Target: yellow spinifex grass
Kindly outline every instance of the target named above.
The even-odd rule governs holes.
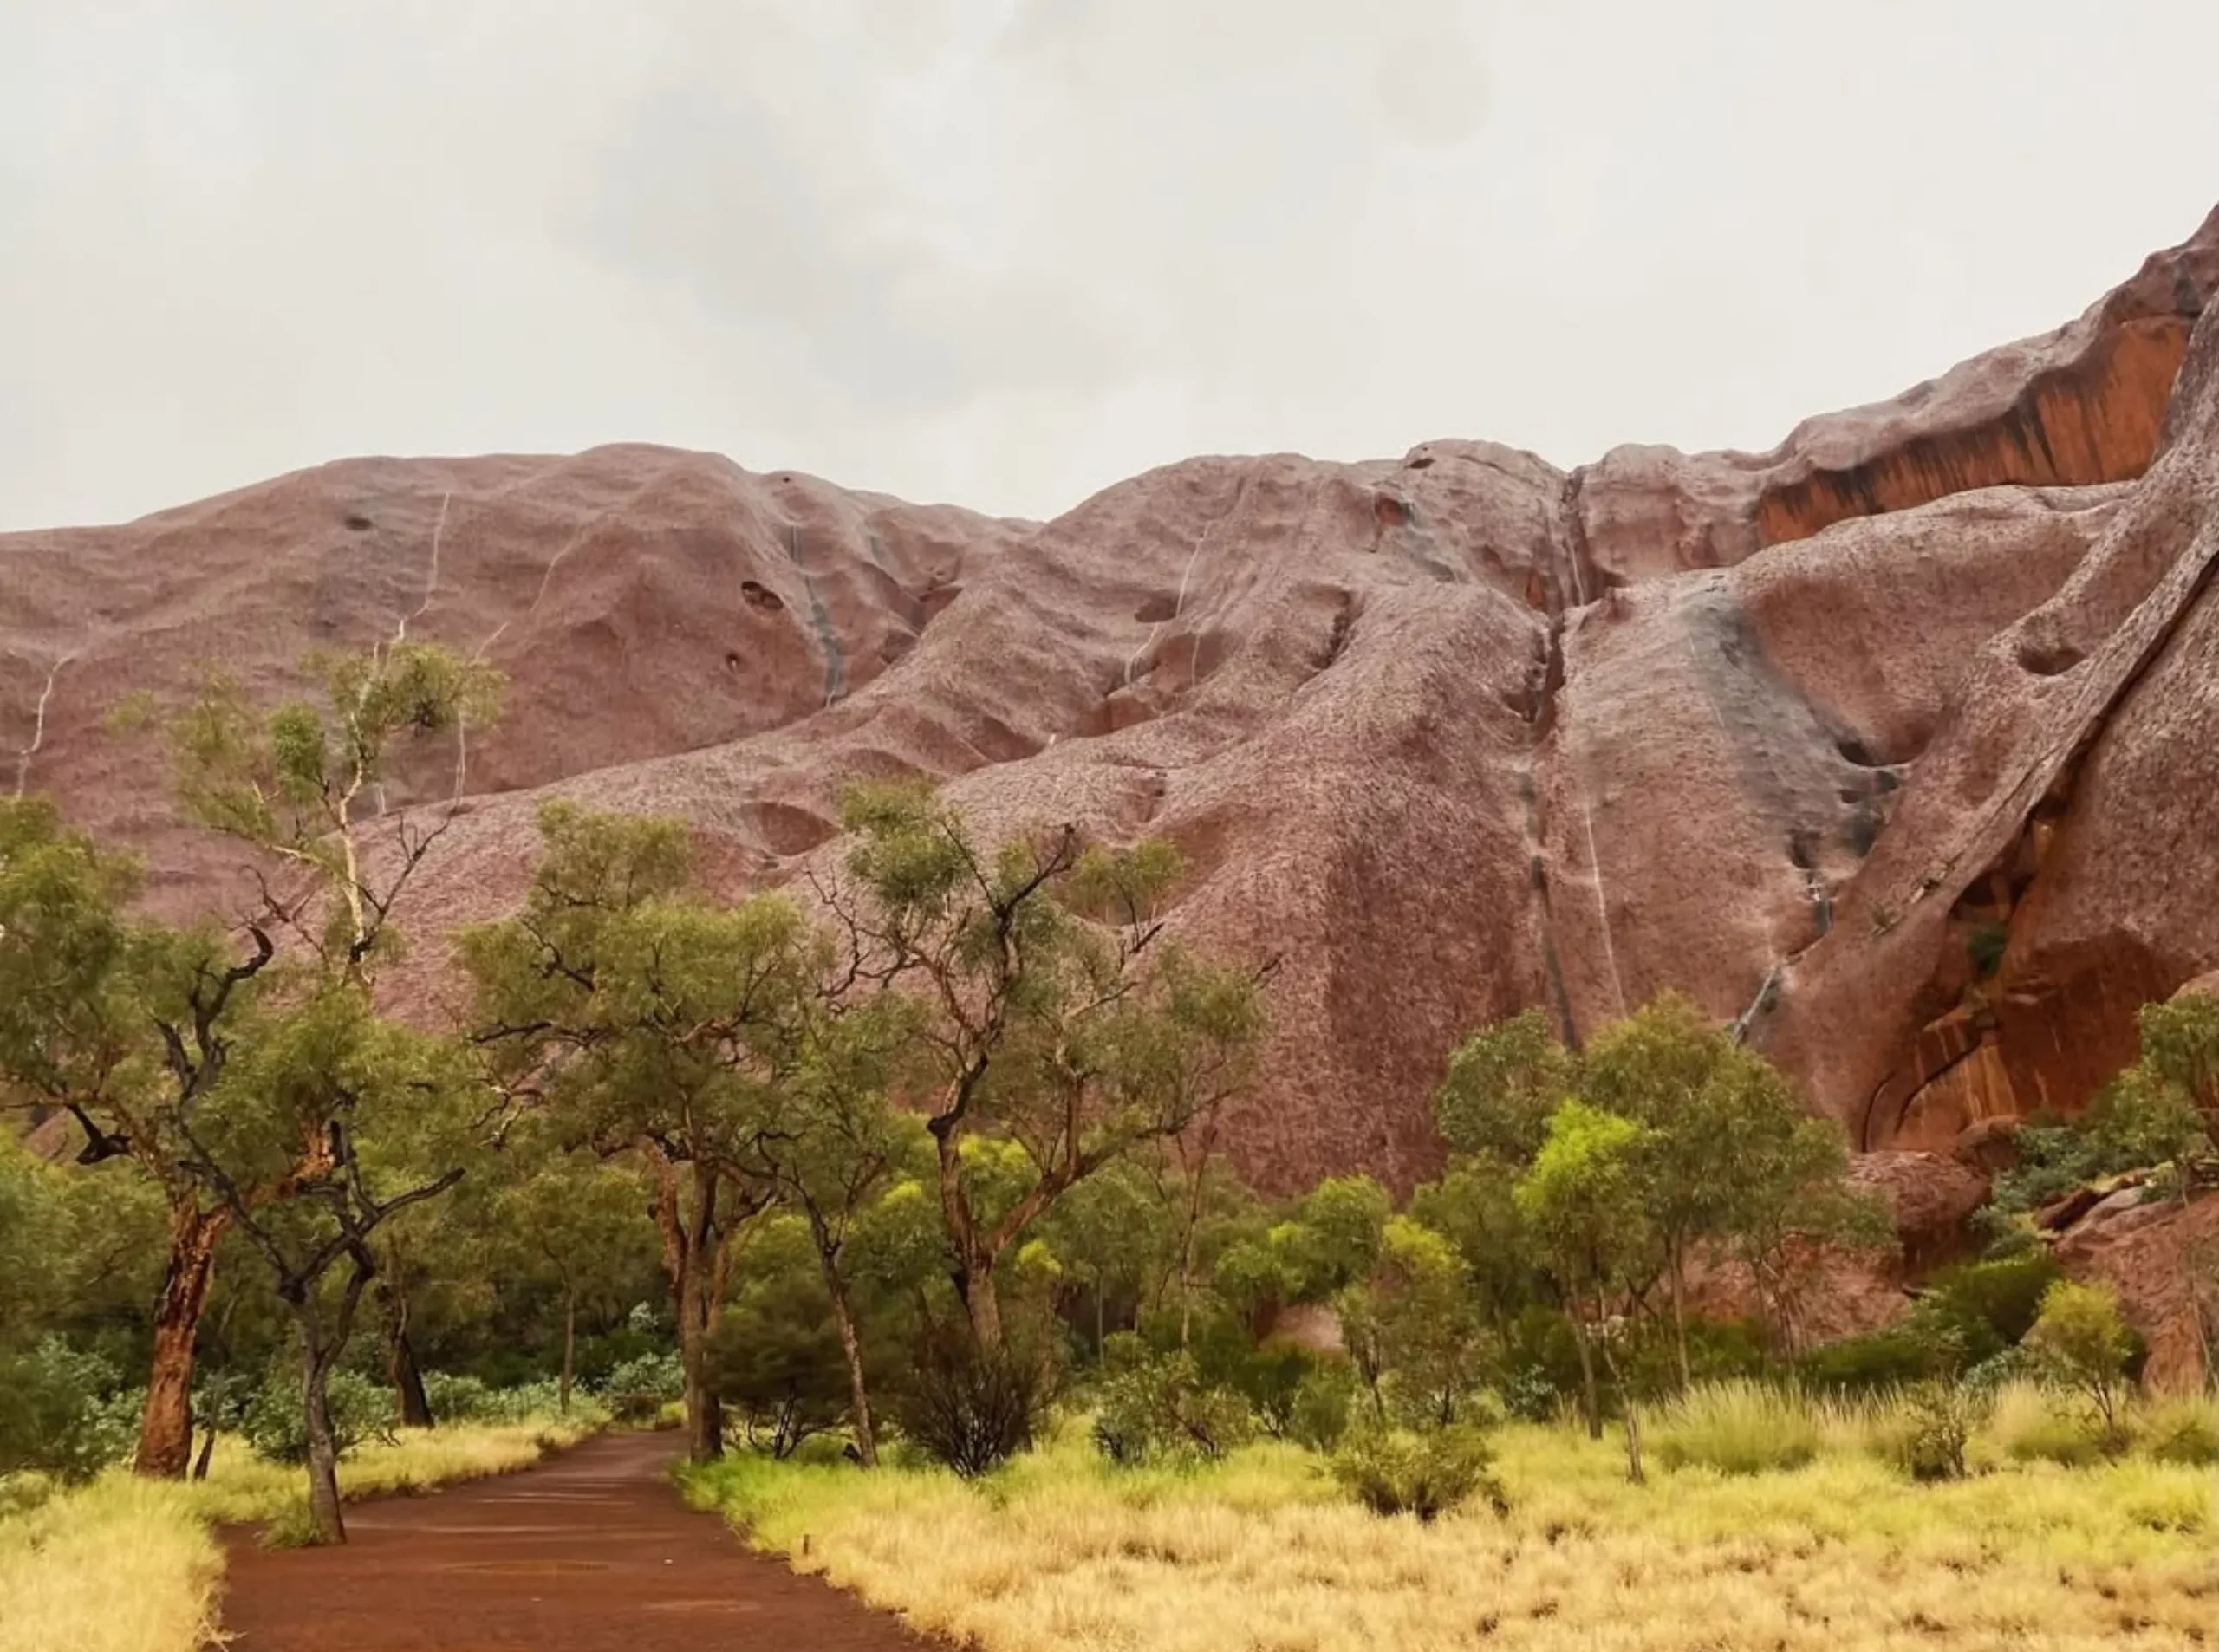
[[[1099,1462],[1077,1436],[976,1487],[937,1473],[736,1464],[690,1480],[696,1501],[719,1501],[757,1542],[934,1632],[992,1651],[1349,1652],[1499,1648],[1524,1652],[1869,1652],[2012,1648],[2034,1652],[2182,1652],[2210,1647],[2218,1605],[2209,1471],[2134,1460],[2083,1469],[2017,1465],[1950,1485],[1917,1486],[1866,1453],[1837,1444],[1856,1419],[1827,1418],[1817,1458],[1797,1470],[1729,1475],[1692,1467],[1629,1485],[1619,1443],[1530,1425],[1503,1430],[1500,1467],[1513,1512],[1459,1513],[1431,1525],[1373,1517],[1339,1499],[1311,1459],[1285,1447],[1252,1447],[1220,1468],[1189,1473],[1123,1473]]]
[[[221,1569],[221,1555],[205,1521],[194,1516],[191,1493],[175,1484],[143,1481],[118,1473],[49,1500],[29,1513],[0,1522],[0,1649],[13,1652],[190,1652],[202,1644],[211,1623],[211,1603]]]
[[[205,1482],[149,1482],[118,1469],[0,1522],[0,1652],[198,1652],[211,1635],[222,1558],[211,1525],[278,1518],[304,1498],[303,1471],[259,1460],[232,1440],[220,1441]],[[402,1435],[394,1445],[366,1445],[341,1466],[342,1493],[355,1499],[513,1471],[530,1465],[547,1449],[574,1442],[598,1424],[582,1415],[573,1420],[508,1425],[460,1425]]]

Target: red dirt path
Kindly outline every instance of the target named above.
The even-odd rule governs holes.
[[[465,1485],[428,1497],[383,1499],[349,1509],[348,1545],[327,1550],[266,1551],[247,1532],[231,1533],[222,1618],[233,1652],[917,1652],[925,1642],[829,1586],[746,1551],[719,1519],[687,1511],[664,1477],[674,1449],[671,1435],[624,1434],[591,1441],[528,1473]]]

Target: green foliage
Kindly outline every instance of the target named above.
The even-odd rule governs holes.
[[[1899,1326],[1825,1343],[1806,1351],[1795,1363],[1797,1380],[1816,1391],[1843,1394],[1875,1393],[1914,1384],[1934,1374],[1937,1362],[1936,1347],[1910,1327]]]
[[[857,786],[843,799],[844,823],[854,835],[846,883],[830,896],[836,914],[882,954],[887,979],[920,984],[921,1069],[912,1076],[934,1135],[951,1272],[983,1342],[997,1339],[994,1274],[1037,1222],[1074,1187],[1143,1144],[1171,1138],[1208,1115],[1247,1083],[1263,1021],[1256,978],[1187,954],[1159,933],[1159,907],[1181,874],[1177,854],[1159,841],[1118,849],[1082,844],[1074,829],[1021,832],[989,854],[950,806],[913,784]],[[999,1149],[990,1158],[969,1144],[983,1141]]]
[[[1973,1434],[1985,1419],[1988,1408],[1983,1395],[1974,1385],[1939,1377],[1904,1389],[1900,1415],[1881,1440],[1882,1454],[1913,1480],[1923,1482],[1960,1480],[1966,1474],[1966,1452]]]
[[[831,1321],[830,1302],[804,1222],[796,1216],[778,1215],[760,1225],[749,1239],[742,1278],[717,1327],[709,1351],[710,1380],[720,1398],[739,1410],[751,1443],[784,1460],[810,1436],[837,1426],[849,1413],[849,1380],[842,1346]]]
[[[1311,1451],[1331,1452],[1337,1448],[1345,1437],[1355,1416],[1358,1383],[1355,1370],[1346,1361],[1335,1359],[1319,1362],[1298,1384],[1283,1437]]]
[[[1846,1150],[1837,1128],[1807,1115],[1780,1075],[1681,996],[1667,992],[1622,1021],[1599,1030],[1577,1056],[1556,1044],[1545,1018],[1533,1011],[1478,1035],[1459,1051],[1436,1102],[1444,1135],[1461,1155],[1441,1182],[1421,1192],[1412,1211],[1458,1245],[1488,1318],[1499,1327],[1537,1294],[1535,1272],[1591,1318],[1614,1297],[1642,1298],[1650,1281],[1663,1278],[1674,1320],[1674,1376],[1692,1381],[1695,1348],[1683,1322],[1681,1285],[1690,1254],[1705,1244],[1725,1251],[1748,1268],[1773,1321],[1790,1324],[1810,1260],[1824,1245],[1884,1245],[1893,1234],[1884,1209],[1846,1186]],[[1637,1359],[1638,1375],[1659,1376]]]
[[[1657,1458],[1669,1469],[1697,1465],[1722,1473],[1743,1475],[1793,1470],[1815,1459],[1820,1444],[1817,1425],[1807,1405],[1777,1385],[1745,1380],[1695,1386],[1670,1402],[1659,1417],[1656,1443]]]
[[[1053,1396],[1052,1369],[1044,1352],[1018,1337],[988,1349],[967,1331],[942,1329],[926,1334],[893,1395],[895,1418],[907,1437],[930,1459],[966,1479],[984,1475],[1031,1444]]]
[[[1292,1438],[1304,1388],[1318,1373],[1324,1362],[1309,1348],[1285,1336],[1272,1336],[1253,1348],[1244,1347],[1228,1375],[1230,1383],[1246,1400],[1258,1428],[1272,1439]]]
[[[1338,1304],[1344,1337],[1357,1369],[1374,1392],[1376,1408],[1414,1426],[1445,1426],[1467,1417],[1497,1363],[1500,1343],[1480,1317],[1461,1258],[1446,1238],[1409,1216],[1389,1218],[1382,1232],[1379,1259],[1370,1279],[1342,1293]]]
[[[2089,1403],[2108,1447],[2116,1444],[2119,1431],[2119,1409],[2135,1346],[2115,1295],[2107,1288],[2060,1279],[2049,1286],[2040,1299],[2040,1311],[2027,1339],[2057,1382],[2081,1395]]]
[[[2086,1125],[2096,1163],[2119,1169],[2164,1167],[2183,1169],[2210,1153],[2210,1115],[2199,1109],[2190,1090],[2156,1070],[2146,1062],[2128,1070],[2099,1094],[2091,1109]]]
[[[1580,1392],[1582,1375],[1577,1331],[1569,1315],[1546,1300],[1536,1300],[1523,1305],[1507,1328],[1502,1360],[1504,1402],[1512,1415],[1531,1421],[1547,1421],[1554,1419],[1563,1399]]]
[[[2034,1324],[2046,1292],[2061,1278],[2061,1268],[2046,1250],[2026,1254],[1957,1264],[1941,1269],[1928,1278],[1908,1329],[1932,1352],[1951,1354],[1961,1367],[1978,1364],[2022,1342]]]
[[[2020,1163],[1996,1177],[1985,1219],[2001,1249],[2026,1248],[2029,1237],[2016,1219],[2114,1174],[2164,1167],[2181,1192],[2209,1171],[2216,1157],[2214,1131],[2219,1125],[2219,998],[2190,992],[2168,1002],[2145,1005],[2139,1014],[2140,1050],[2138,1060],[2098,1095],[2085,1116],[2073,1124],[2023,1124],[2014,1136]]]
[[[2036,1210],[2117,1167],[2108,1146],[2086,1130],[2073,1125],[2022,1123],[2013,1138],[2020,1162],[1994,1178],[1989,1207],[2009,1215]]]
[[[314,653],[301,663],[321,693],[317,699],[290,701],[257,717],[239,682],[219,671],[205,678],[196,698],[169,725],[179,798],[192,816],[211,829],[315,864],[335,881],[351,884],[356,874],[342,830],[385,776],[396,744],[406,738],[448,734],[464,724],[483,727],[497,718],[504,680],[492,667],[436,646],[405,644],[366,653]]]
[[[1409,1205],[1409,1217],[1444,1238],[1456,1249],[1479,1315],[1501,1334],[1526,1306],[1545,1298],[1547,1285],[1514,1200],[1514,1174],[1497,1159],[1479,1157],[1455,1160],[1440,1180],[1415,1188]]]
[[[1542,1147],[1515,1187],[1515,1206],[1560,1286],[1569,1297],[1592,1298],[1617,1290],[1637,1276],[1655,1252],[1655,1237],[1640,1198],[1642,1157],[1651,1135],[1645,1127],[1578,1100],[1566,1100],[1551,1115]]]
[[[2175,1089],[2193,1106],[2207,1114],[2219,1109],[2219,998],[2203,992],[2189,992],[2168,1001],[2144,1005],[2138,1016],[2142,1065],[2152,1077]]]
[[[1505,1164],[1525,1164],[1539,1151],[1552,1113],[1578,1085],[1577,1063],[1558,1041],[1545,1012],[1536,1008],[1475,1033],[1449,1057],[1446,1077],[1435,1098],[1436,1119],[1443,1139],[1455,1154],[1493,1158]]]
[[[301,1377],[288,1363],[267,1375],[248,1407],[240,1430],[257,1454],[271,1461],[296,1465],[306,1462],[309,1449]],[[392,1442],[396,1411],[394,1394],[359,1373],[342,1368],[329,1374],[328,1395],[335,1446],[342,1458],[366,1441]]]
[[[1092,1434],[1098,1449],[1112,1461],[1126,1467],[1214,1461],[1253,1435],[1255,1422],[1243,1395],[1202,1382],[1191,1354],[1155,1354],[1134,1333],[1117,1333],[1108,1339]]]
[[[556,1410],[559,1397],[556,1382],[547,1380],[506,1387],[493,1387],[472,1376],[430,1371],[424,1378],[432,1412],[443,1426],[462,1423],[514,1424],[545,1416]]]
[[[1103,1320],[1111,1317],[1111,1304],[1129,1316],[1136,1311],[1153,1278],[1163,1265],[1171,1243],[1171,1210],[1155,1180],[1137,1159],[1116,1161],[1072,1187],[1044,1217],[1038,1230],[1063,1269],[1085,1287]]]
[[[1798,1379],[1816,1391],[1867,1393],[1917,1385],[1937,1379],[1962,1380],[1974,1389],[1991,1389],[2023,1373],[2014,1351],[2034,1324],[2046,1291],[2062,1276],[2059,1265],[2046,1250],[1949,1265],[1930,1276],[1910,1315],[1887,1329],[1810,1349],[1796,1361]]]
[[[129,1012],[119,979],[133,946],[133,931],[122,914],[140,883],[135,862],[101,851],[88,837],[67,827],[55,808],[42,800],[0,798],[0,1105],[62,1107],[100,1089],[118,1042],[113,1023]],[[137,1074],[114,1074],[117,1082],[129,1083]]]
[[[1976,925],[1968,932],[1966,941],[1967,955],[1978,979],[1984,980],[1993,978],[2000,969],[2008,946],[2009,933],[2008,927],[2000,922],[1988,921]]]
[[[1383,1517],[1409,1513],[1428,1524],[1477,1497],[1500,1513],[1507,1512],[1507,1499],[1493,1470],[1494,1453],[1485,1431],[1475,1424],[1461,1423],[1441,1428],[1416,1429],[1369,1426],[1355,1430],[1331,1460],[1333,1475],[1368,1511]]]
[[[1219,1256],[1214,1271],[1216,1287],[1230,1300],[1250,1311],[1267,1304],[1321,1303],[1368,1275],[1376,1264],[1394,1203],[1385,1189],[1371,1178],[1362,1175],[1327,1179],[1297,1200],[1283,1219],[1236,1239]]]
[[[68,1481],[86,1479],[126,1455],[132,1442],[133,1421],[129,1396],[117,1403],[120,1376],[109,1362],[49,1336],[16,1353],[0,1350],[0,1478],[23,1471],[43,1473]]]
[[[612,1369],[600,1385],[600,1396],[618,1421],[634,1424],[652,1420],[664,1405],[678,1399],[684,1389],[684,1377],[675,1352],[661,1351],[626,1360]]]

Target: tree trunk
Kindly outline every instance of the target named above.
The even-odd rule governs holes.
[[[382,1280],[379,1287],[387,1315],[387,1369],[390,1385],[395,1389],[399,1402],[399,1420],[402,1427],[428,1428],[435,1424],[420,1364],[408,1330],[409,1312],[405,1295],[397,1281]]]
[[[183,1478],[190,1463],[192,1442],[191,1395],[195,1342],[212,1277],[214,1252],[229,1219],[225,1212],[204,1213],[188,1200],[172,1206],[170,1258],[155,1308],[153,1355],[134,1471],[144,1477]]]
[[[696,1463],[712,1462],[722,1456],[724,1434],[721,1405],[709,1386],[706,1343],[714,1322],[730,1251],[718,1227],[719,1178],[714,1166],[698,1159],[687,1162],[694,1195],[690,1211],[681,1197],[679,1163],[652,1148],[647,1155],[657,1182],[654,1211],[660,1239],[665,1271],[672,1286],[677,1317],[689,1460]]]
[[[328,1388],[330,1352],[318,1348],[313,1335],[304,1339],[307,1346],[303,1364],[309,1512],[317,1543],[337,1544],[346,1540],[336,1479],[337,1446],[329,1411]]]
[[[1590,1440],[1601,1440],[1603,1433],[1598,1387],[1592,1351],[1587,1330],[1575,1315],[1572,1320],[1572,1328],[1582,1372],[1584,1417]]]
[[[218,1431],[217,1420],[211,1411],[191,1475],[193,1481],[205,1481],[208,1475]]]
[[[1670,1300],[1674,1321],[1679,1382],[1683,1391],[1691,1386],[1691,1372],[1684,1304],[1683,1258],[1676,1249],[1673,1256],[1669,1276]]]
[[[1617,1362],[1606,1332],[1602,1340],[1603,1353],[1613,1382],[1619,1390],[1623,1404],[1624,1435],[1630,1482],[1636,1485],[1645,1484],[1638,1407],[1634,1395]],[[1603,1323],[1606,1304],[1598,1301],[1598,1324]]]
[[[567,1416],[570,1410],[575,1374],[576,1293],[572,1291],[565,1292],[563,1353],[559,1381],[558,1408],[561,1415]]]
[[[719,1461],[724,1452],[724,1430],[720,1401],[708,1385],[706,1377],[695,1373],[687,1376],[685,1399],[689,1460],[698,1465]]]
[[[877,1467],[875,1433],[869,1402],[862,1350],[846,1285],[831,1260],[825,1258],[823,1272],[850,1383],[854,1428],[858,1455],[864,1468]]]
[[[689,1247],[681,1259],[678,1285],[679,1330],[689,1457],[695,1463],[709,1463],[721,1457],[723,1448],[723,1429],[720,1404],[712,1390],[707,1370],[709,1314],[704,1260],[697,1250]]]
[[[983,1352],[994,1353],[1002,1350],[1004,1340],[997,1291],[991,1262],[981,1265],[973,1264],[966,1275],[965,1303],[978,1346]]]
[[[1192,1317],[1193,1232],[1191,1225],[1182,1237],[1178,1274],[1178,1284],[1180,1297],[1180,1348],[1182,1352],[1189,1350]]]

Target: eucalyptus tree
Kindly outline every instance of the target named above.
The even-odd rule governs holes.
[[[1594,1359],[1598,1350],[1617,1374],[1610,1324],[1612,1305],[1655,1273],[1659,1244],[1642,1200],[1643,1157],[1652,1143],[1649,1127],[1574,1099],[1562,1102],[1551,1115],[1543,1143],[1515,1187],[1515,1204],[1543,1263],[1569,1307],[1581,1363],[1585,1413],[1591,1436],[1599,1437],[1602,1425]],[[1624,1398],[1630,1475],[1637,1483],[1643,1478],[1637,1413],[1630,1394]]]
[[[83,1132],[83,1161],[129,1155],[160,1186],[170,1213],[170,1258],[155,1308],[152,1364],[136,1462],[141,1473],[181,1476],[191,1455],[192,1350],[220,1239],[244,1222],[303,1328],[311,1415],[361,1287],[327,1313],[318,1302],[326,1277],[343,1259],[370,1278],[368,1236],[392,1213],[452,1185],[444,1172],[406,1186],[390,1154],[374,1174],[364,1154],[367,1117],[401,1123],[383,1095],[364,1112],[359,1104],[378,1075],[342,1062],[343,1082],[309,1084],[282,1053],[313,1048],[375,1066],[398,1057],[410,1089],[450,1088],[427,1050],[406,1052],[373,1023],[376,973],[398,946],[394,908],[454,816],[454,803],[387,812],[382,792],[394,758],[408,745],[494,717],[498,674],[437,647],[399,645],[359,655],[312,655],[303,668],[317,692],[258,713],[238,683],[217,673],[174,715],[140,701],[120,708],[120,722],[159,719],[174,762],[176,794],[187,819],[234,845],[255,894],[236,919],[173,928],[132,914],[137,868],[65,828],[46,805],[18,801],[0,812],[0,987],[12,1008],[0,1023],[0,1083],[10,1099],[68,1111]],[[327,1453],[311,1452],[312,1502],[324,1535],[342,1535]]]
[[[695,887],[687,831],[676,823],[600,815],[557,801],[540,810],[543,854],[518,914],[461,935],[459,953],[475,985],[475,1037],[510,1094],[544,1115],[565,1140],[608,1155],[636,1153],[648,1181],[652,1213],[677,1311],[690,1455],[703,1462],[721,1454],[724,1421],[707,1363],[740,1237],[771,1202],[774,1188],[758,1174],[761,1141],[809,1054],[807,1006],[825,963],[793,903],[771,894],[719,906]]]
[[[817,993],[804,1004],[799,1057],[785,1083],[776,1087],[743,1170],[802,1219],[823,1280],[849,1379],[850,1420],[858,1455],[864,1467],[875,1467],[877,1455],[866,1360],[857,1320],[852,1251],[861,1226],[881,1200],[927,1160],[923,1129],[892,1097],[905,1067],[914,1057],[914,1005],[888,993],[849,1002]]]
[[[931,1137],[949,1275],[978,1348],[998,1354],[1005,1340],[997,1278],[1032,1226],[1070,1189],[1142,1144],[1162,1141],[1202,1125],[1248,1083],[1263,1024],[1261,973],[1198,958],[1165,937],[1166,904],[1182,871],[1176,851],[1159,839],[1121,849],[1086,844],[1075,827],[1023,830],[989,851],[955,806],[913,784],[877,784],[850,789],[843,817],[854,839],[843,876],[817,888],[839,933],[843,985],[901,990],[920,1006],[915,1040],[921,1058],[912,1098]],[[978,1167],[992,1164],[998,1188],[1012,1153],[1024,1168],[1015,1190],[990,1197]]]

